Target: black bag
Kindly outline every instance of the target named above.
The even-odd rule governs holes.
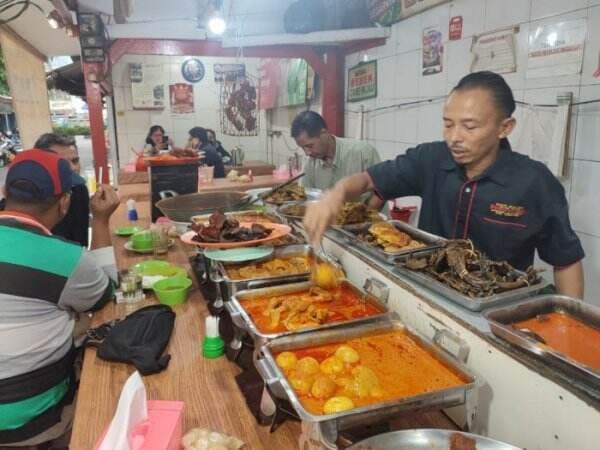
[[[109,322],[95,329],[89,330],[86,345],[98,347],[97,354],[100,358],[110,361],[132,363],[142,375],[156,374],[166,368],[170,359],[170,354],[162,355],[169,341],[174,326],[175,314],[168,305],[152,305],[136,311],[122,320]]]

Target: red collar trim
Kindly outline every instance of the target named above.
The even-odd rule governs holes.
[[[0,218],[5,217],[11,218],[16,220],[22,223],[30,225],[35,227],[39,229],[48,235],[52,235],[51,231],[46,228],[46,227],[33,217],[27,214],[14,211],[0,211]]]

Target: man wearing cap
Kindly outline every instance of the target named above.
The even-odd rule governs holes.
[[[110,186],[101,186],[89,203],[93,214],[91,252],[77,244],[53,235],[51,231],[68,212],[73,173],[68,162],[52,152],[35,149],[19,153],[8,170],[5,187],[6,209],[0,213],[0,346],[0,445],[23,446],[37,445],[58,438],[70,428],[73,411],[72,399],[75,388],[73,369],[74,352],[73,331],[77,313],[97,310],[114,297],[114,284],[107,274],[114,273],[114,257],[108,225],[109,218],[118,205],[118,197]]]
[[[70,163],[73,173],[73,184],[71,192],[71,199],[69,209],[65,217],[52,229],[52,233],[78,243],[87,248],[89,239],[89,194],[85,180],[80,175],[80,159],[75,140],[72,138],[52,133],[45,133],[39,137],[34,146],[37,149],[50,150],[55,152],[62,158],[66,159]]]

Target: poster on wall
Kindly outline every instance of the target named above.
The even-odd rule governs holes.
[[[163,79],[162,75],[163,71],[161,65],[149,65],[138,63],[129,64],[129,76],[131,85],[132,105],[132,109],[163,109],[165,105],[165,97]]]
[[[216,83],[231,82],[239,82],[243,81],[246,77],[246,69],[245,64],[214,64],[214,80]]]
[[[193,85],[184,83],[177,83],[169,85],[170,100],[171,112],[175,114],[188,114],[194,112],[194,106]]]
[[[515,33],[519,30],[514,28],[474,36],[471,48],[472,58],[471,72],[484,71],[482,70],[492,71],[498,73],[511,73],[516,71]]]
[[[529,48],[526,78],[537,78],[568,75],[581,73],[586,32],[586,19],[574,20],[533,27],[529,35]]]
[[[367,6],[371,21],[375,22],[383,26],[388,26],[401,20],[419,13],[434,6],[451,1],[449,0],[367,0]]]
[[[280,78],[280,67],[277,59],[266,59],[261,62],[259,70],[260,75],[259,84],[259,109],[263,109],[263,110],[275,108],[277,104],[278,91]]]
[[[442,72],[443,68],[443,37],[441,31],[434,27],[428,27],[423,30],[422,55],[422,74],[426,76],[436,74]]]
[[[308,66],[307,62],[303,59],[296,58],[289,61],[287,81],[288,105],[297,105],[306,103],[307,93],[307,80]]]
[[[377,95],[377,61],[370,61],[361,63],[349,69],[348,74],[347,101],[350,102],[359,101],[376,97]]]

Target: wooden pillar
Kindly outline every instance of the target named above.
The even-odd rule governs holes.
[[[103,72],[103,68],[101,64],[83,63],[83,71],[85,79],[86,97],[88,106],[90,127],[95,170],[98,183],[109,183],[109,176],[107,164],[107,152],[102,111],[103,111],[101,87],[98,81]],[[102,166],[102,180],[99,180],[99,170]]]

